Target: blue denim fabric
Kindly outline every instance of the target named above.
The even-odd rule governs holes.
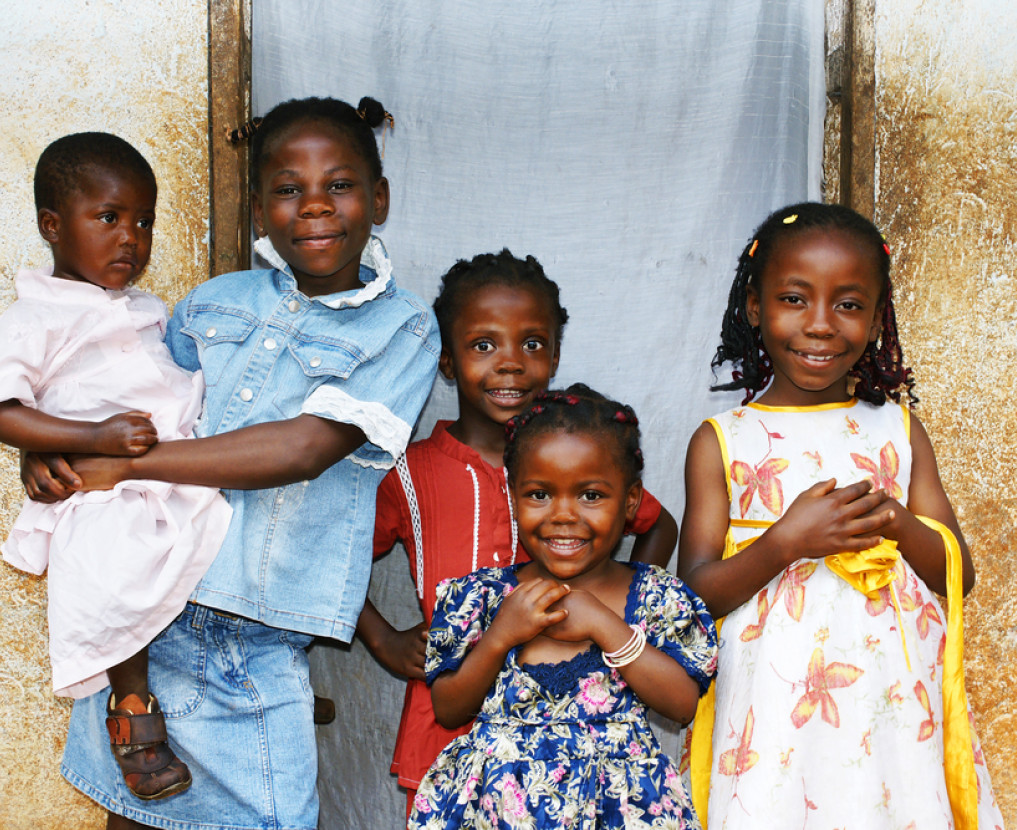
[[[166,339],[176,361],[187,369],[203,369],[206,385],[205,410],[196,432],[209,436],[262,422],[293,418],[303,412],[355,425],[364,430],[369,442],[315,479],[272,489],[223,491],[234,511],[229,532],[217,558],[191,598],[197,602],[285,629],[350,641],[365,597],[370,574],[376,488],[406,445],[414,423],[431,389],[441,345],[432,311],[413,295],[394,287],[386,259],[378,272],[361,265],[362,289],[310,299],[301,293],[288,269],[249,271],[219,276],[197,288],[176,306]],[[385,254],[378,241],[374,241],[374,263]]]
[[[165,714],[171,746],[192,771],[193,785],[185,792],[157,802],[140,801],[128,791],[111,750],[104,722],[109,689],[75,702],[61,771],[67,780],[102,807],[148,826],[178,830],[314,830],[317,825],[318,800],[316,790],[317,763],[313,719],[313,704],[305,648],[313,638],[234,618],[192,603],[150,647],[150,684]]]

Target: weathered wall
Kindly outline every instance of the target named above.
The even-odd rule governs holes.
[[[877,0],[875,20],[876,64],[876,221],[884,230],[893,253],[901,338],[919,380],[920,416],[933,438],[943,479],[974,555],[979,581],[965,605],[968,688],[998,799],[1009,827],[1017,826],[1017,686],[1012,669],[1017,657],[1017,598],[1015,588],[1017,500],[1013,486],[1017,464],[1017,436],[1012,399],[1017,358],[1017,277],[1014,273],[1017,224],[1017,9],[1010,0]]]
[[[208,207],[207,100],[207,3],[190,0],[150,0],[142,6],[129,0],[92,0],[84,4],[61,0],[35,0],[31,3],[5,3],[0,18],[0,76],[3,80],[0,111],[0,309],[13,300],[13,278],[18,267],[47,265],[48,253],[36,231],[31,179],[38,155],[49,142],[63,134],[85,130],[109,130],[131,141],[153,165],[159,186],[153,257],[141,285],[172,303],[207,275],[206,219]],[[58,768],[69,707],[52,696],[47,658],[44,583],[0,562],[0,825],[4,830],[102,827],[104,816],[59,777]],[[0,461],[0,535],[5,538],[22,499],[14,452],[4,449]]]

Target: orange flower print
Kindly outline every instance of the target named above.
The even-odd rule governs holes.
[[[794,747],[790,747],[786,752],[779,753],[780,763],[783,768],[789,767],[790,763],[790,759],[792,754],[794,750]]]
[[[876,651],[881,641],[880,639],[872,635],[867,635],[864,642],[866,649],[872,652]]]
[[[721,754],[718,764],[719,774],[738,777],[748,771],[757,763],[759,756],[757,752],[751,749],[751,744],[754,727],[754,714],[751,706],[748,711],[738,747],[726,751]]]
[[[899,457],[892,442],[887,442],[880,451],[878,466],[868,457],[852,452],[850,456],[858,468],[868,473],[874,489],[884,489],[892,498],[899,499],[903,497],[902,489],[896,481],[899,470]]]
[[[830,690],[851,686],[865,671],[848,663],[834,662],[826,665],[822,648],[816,648],[810,659],[805,684],[806,692],[799,700],[792,711],[791,718],[794,726],[799,729],[809,721],[817,708],[821,709],[821,718],[832,727],[840,727],[839,712]]]
[[[934,602],[921,603],[919,598],[919,605],[920,611],[916,621],[916,625],[920,636],[923,640],[927,638],[930,630],[930,622],[943,623],[939,612]]]
[[[732,412],[733,416],[740,419],[744,417],[748,413],[743,409],[737,409]]]
[[[871,745],[871,728],[863,734],[860,746],[864,749],[866,756],[871,756],[872,752]]]
[[[936,725],[929,696],[925,687],[922,681],[917,681],[914,688],[914,692],[919,702],[929,717],[921,723],[919,727],[919,733],[917,741],[922,742],[931,738],[935,733]]]
[[[817,451],[804,451],[802,454],[816,465],[817,470],[822,470],[823,466],[823,460],[821,454]]]
[[[903,698],[900,692],[901,681],[897,681],[888,689],[887,696],[887,700],[892,704],[900,704],[903,702]]]
[[[764,507],[775,515],[782,515],[784,505],[782,485],[777,476],[788,468],[789,462],[785,459],[771,458],[754,467],[742,461],[733,461],[731,465],[731,477],[734,482],[745,488],[739,498],[740,513],[743,518],[747,513],[757,492]]]
[[[813,575],[819,564],[817,560],[804,560],[787,569],[778,583],[773,600],[775,605],[779,596],[783,591],[785,607],[789,616],[797,621],[801,620],[804,608],[805,598],[805,582]]]
[[[850,434],[854,435],[858,434],[859,430],[859,424],[855,420],[848,416],[845,416],[846,425],[847,429]]]
[[[770,607],[766,588],[763,588],[757,596],[757,623],[746,626],[741,633],[739,639],[743,642],[749,642],[759,638],[763,632],[770,609]]]
[[[884,807],[888,808],[891,798],[891,792],[883,781],[882,788],[882,803]]]

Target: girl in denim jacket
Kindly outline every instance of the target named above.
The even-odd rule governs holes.
[[[160,700],[180,757],[190,766],[195,783],[186,793],[152,807],[124,792],[111,753],[98,751],[97,735],[104,732],[104,695],[79,701],[73,712],[62,772],[71,783],[111,812],[108,828],[201,826],[317,828],[316,754],[305,648],[316,635],[350,641],[367,591],[376,488],[405,447],[434,377],[440,345],[433,315],[416,297],[395,287],[387,254],[370,229],[387,217],[389,194],[372,129],[387,115],[378,103],[364,98],[359,111],[340,101],[314,98],[283,103],[266,115],[252,142],[252,199],[259,251],[273,268],[219,276],[196,289],[177,306],[166,338],[175,359],[186,368],[204,370],[208,390],[196,440],[161,443],[136,459],[89,458],[70,466],[50,461],[50,498],[78,489],[104,489],[123,479],[145,478],[222,487],[235,513],[226,539],[184,613],[151,645],[151,687]]]

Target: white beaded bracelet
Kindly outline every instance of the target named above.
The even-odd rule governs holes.
[[[635,661],[642,653],[646,644],[646,634],[639,625],[629,625],[633,632],[629,640],[616,651],[603,653],[603,661],[609,668],[621,668]]]

